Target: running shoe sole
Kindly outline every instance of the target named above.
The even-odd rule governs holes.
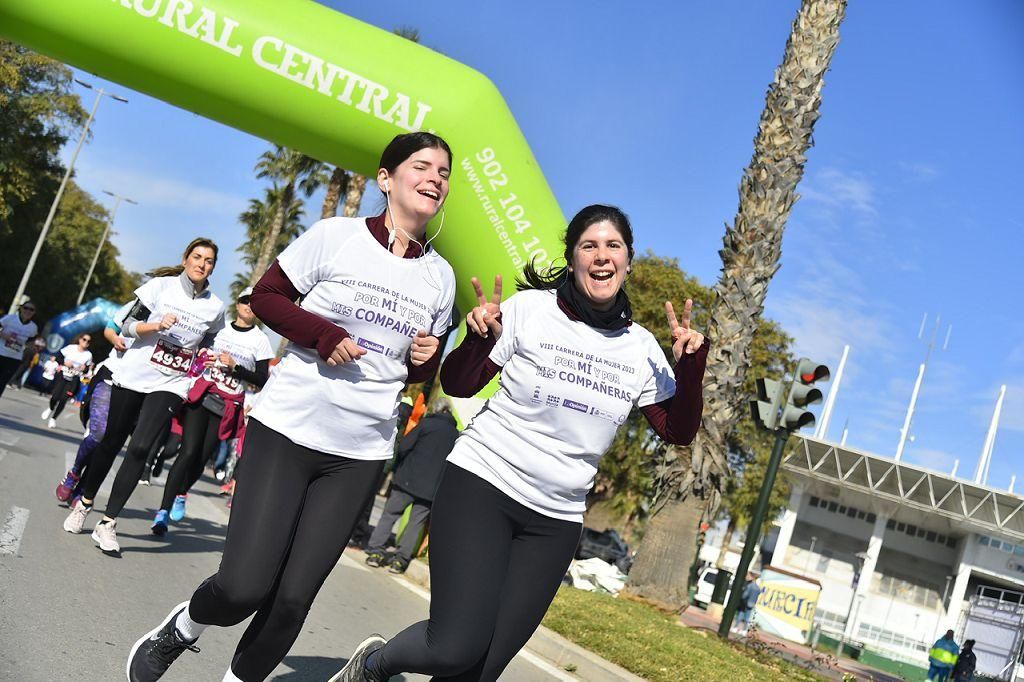
[[[376,650],[380,650],[387,641],[381,635],[373,634],[364,640],[359,644],[346,664],[339,672],[328,680],[328,682],[360,682],[365,679],[362,669],[368,657],[368,649],[374,644],[380,643]]]
[[[128,682],[132,682],[131,673],[131,664],[140,646],[147,640],[164,628],[167,623],[178,615],[182,609],[186,608],[190,602],[186,601],[174,607],[165,619],[155,628],[137,640],[130,651],[126,667],[126,678]]]

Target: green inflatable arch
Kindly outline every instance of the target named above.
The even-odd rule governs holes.
[[[348,169],[374,176],[380,152],[395,134],[420,129],[431,130],[447,138],[455,154],[445,227],[435,243],[456,270],[459,286],[457,305],[465,312],[476,304],[469,278],[476,274],[486,285],[500,272],[509,283],[532,258],[546,263],[560,254],[564,217],[508,107],[494,85],[480,73],[431,50],[307,0],[0,0],[0,35],[95,74],[215,120]]]

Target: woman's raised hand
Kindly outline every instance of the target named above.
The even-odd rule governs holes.
[[[358,345],[352,338],[346,337],[335,347],[326,361],[327,365],[332,366],[336,366],[354,361],[366,354],[366,350]]]
[[[159,327],[158,326],[159,331],[164,331],[169,329],[176,323],[178,318],[175,314],[171,313],[166,313],[161,319],[158,323]]]
[[[476,277],[471,278],[479,305],[472,310],[467,316],[467,328],[484,338],[488,338],[488,333],[492,333],[496,341],[501,336],[502,326],[497,318],[500,313],[500,306],[502,294],[502,277],[500,274],[495,276],[494,288],[490,300],[487,300],[480,282]]]
[[[669,324],[672,334],[673,343],[672,348],[674,356],[677,362],[684,352],[688,354],[694,354],[703,344],[705,339],[704,335],[690,328],[692,310],[693,304],[692,299],[687,299],[684,305],[683,317],[681,322],[677,320],[671,301],[665,301],[665,307]]]

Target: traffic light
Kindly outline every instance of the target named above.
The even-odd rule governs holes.
[[[781,415],[779,426],[789,431],[794,431],[807,426],[812,426],[815,422],[815,416],[806,408],[810,405],[821,403],[823,395],[821,390],[812,385],[819,381],[828,381],[830,377],[830,372],[827,366],[815,362],[807,358],[801,358],[798,362],[794,380]]]
[[[756,380],[757,399],[751,401],[751,408],[754,421],[771,432],[777,427],[779,410],[783,400],[784,386],[782,382],[777,380],[763,378]]]

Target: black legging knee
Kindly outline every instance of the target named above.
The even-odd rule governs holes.
[[[93,500],[108,473],[115,458],[131,434],[132,440],[115,478],[106,511],[106,516],[117,517],[137,485],[153,442],[165,429],[182,399],[173,393],[161,391],[145,394],[114,385],[111,394],[106,433],[93,454],[85,476],[82,492],[84,499]]]
[[[199,623],[231,627],[257,612],[239,642],[230,668],[241,679],[265,679],[285,656],[297,636],[315,596],[340,557],[348,541],[356,518],[369,496],[384,462],[359,460],[326,454],[298,445],[254,419],[249,421],[244,448],[244,466],[240,471],[219,572],[202,583],[190,600],[189,615]]]
[[[204,464],[219,444],[218,434],[221,417],[197,403],[186,406],[184,411],[182,441],[179,453],[167,476],[161,505],[161,509],[169,511],[177,495],[185,494],[201,476]]]
[[[517,503],[501,491],[470,472],[450,464],[445,469],[431,512],[431,599],[429,620],[417,623],[395,636],[380,653],[378,670],[387,676],[410,672],[434,675],[434,680],[495,681],[539,625],[564,576],[578,545],[582,524],[548,517]]]

